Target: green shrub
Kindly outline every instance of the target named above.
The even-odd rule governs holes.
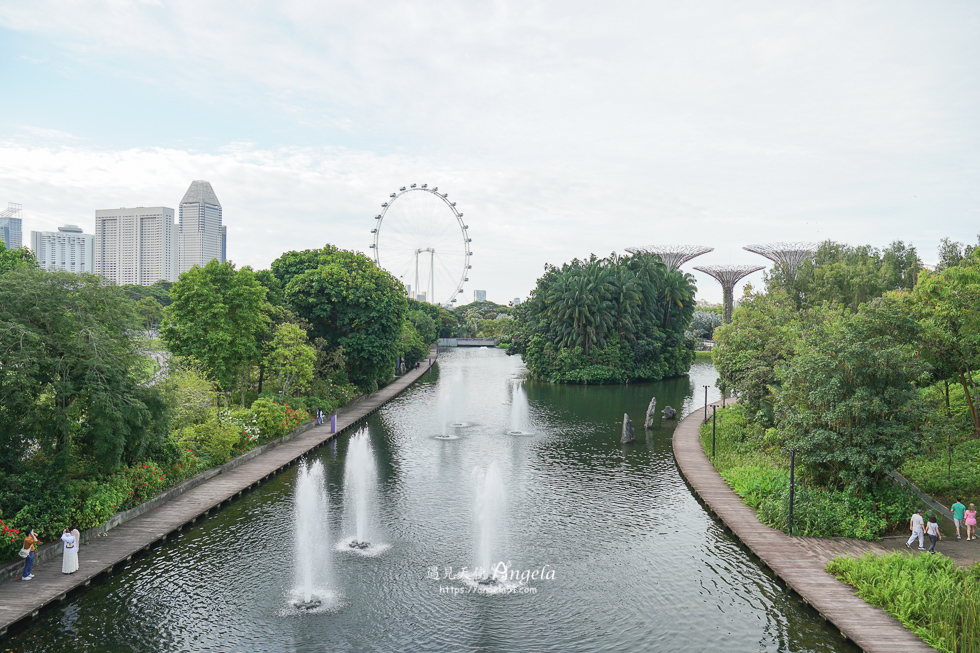
[[[220,465],[226,463],[230,459],[233,447],[241,440],[241,434],[236,426],[228,422],[220,422],[215,418],[203,423],[186,427],[179,441],[181,447],[191,453],[196,453],[198,458],[204,458],[212,465]]]
[[[826,566],[827,571],[855,588],[862,599],[887,611],[931,646],[941,651],[963,653],[980,653],[980,565],[976,564],[968,568],[960,568],[950,559],[942,555],[907,556],[903,551],[880,556],[869,553],[860,558],[840,557],[833,560]]]
[[[260,398],[253,403],[251,407],[257,421],[262,440],[267,441],[281,437],[286,434],[286,408],[268,398]]]
[[[109,476],[105,481],[90,481],[81,485],[81,492],[79,498],[79,506],[72,515],[75,526],[80,530],[85,530],[103,525],[116,513],[120,511],[130,500],[132,496],[130,479],[123,474]]]
[[[789,474],[787,470],[769,466],[752,466],[750,467],[737,467],[726,470],[722,476],[732,489],[742,498],[745,504],[754,509],[758,510],[764,499],[782,491],[789,483]]]
[[[15,556],[22,546],[24,537],[19,529],[15,527],[12,521],[6,522],[0,518],[0,560],[6,560]],[[0,511],[1,516],[3,511]]]

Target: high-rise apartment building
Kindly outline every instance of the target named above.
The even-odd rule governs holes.
[[[0,239],[8,250],[21,248],[23,244],[22,233],[22,204],[8,202],[8,208],[0,212]]]
[[[222,226],[222,208],[209,182],[197,180],[191,183],[179,206],[179,272],[183,273],[195,265],[202,267],[213,259],[224,262],[225,238],[225,231]]]
[[[220,260],[223,264],[227,259],[227,226],[221,226],[221,255]]]
[[[59,228],[57,232],[31,232],[31,247],[41,268],[48,270],[62,270],[74,273],[94,273],[94,245],[95,237],[91,234],[84,234],[80,227],[73,225],[67,225]]]
[[[474,290],[474,302],[486,302],[486,290]]]
[[[166,207],[138,207],[96,211],[95,250],[95,272],[119,285],[126,284],[150,285],[160,280],[176,281],[178,274],[178,235],[177,226],[174,222],[174,210]]]

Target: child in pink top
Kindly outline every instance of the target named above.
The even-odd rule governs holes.
[[[976,512],[975,505],[971,502],[968,509],[964,512],[967,540],[975,540]]]

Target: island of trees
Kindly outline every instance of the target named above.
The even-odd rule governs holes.
[[[653,254],[639,253],[629,256],[592,257],[586,261],[574,260],[559,267],[548,265],[527,302],[514,309],[515,320],[507,353],[521,355],[529,371],[534,377],[558,383],[620,383],[660,379],[687,373],[694,356],[693,341],[685,336],[695,310],[693,277],[674,269],[669,269]]]

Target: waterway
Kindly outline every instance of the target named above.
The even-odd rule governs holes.
[[[512,388],[525,372],[519,359],[493,349],[457,349],[444,351],[432,373],[373,415],[365,428],[377,459],[379,539],[387,548],[374,557],[340,549],[347,435],[316,453],[325,465],[331,534],[321,549],[330,556],[331,601],[309,613],[289,604],[294,593],[293,493],[297,469],[284,473],[55,608],[41,613],[27,629],[1,643],[8,651],[271,651],[275,652],[376,651],[598,652],[603,651],[858,651],[808,607],[787,591],[715,522],[691,494],[673,462],[670,445],[673,421],[645,433],[641,422],[651,396],[685,414],[703,408],[705,384],[711,400],[717,398],[714,367],[696,363],[688,377],[628,386],[559,386],[525,381],[531,435],[510,436]],[[475,566],[474,477],[495,461],[507,495],[494,557],[514,571],[539,573],[510,593],[486,595],[454,577]],[[439,439],[447,400],[465,426],[449,430],[459,439]],[[619,444],[623,412],[629,412],[638,428],[635,444]]]

